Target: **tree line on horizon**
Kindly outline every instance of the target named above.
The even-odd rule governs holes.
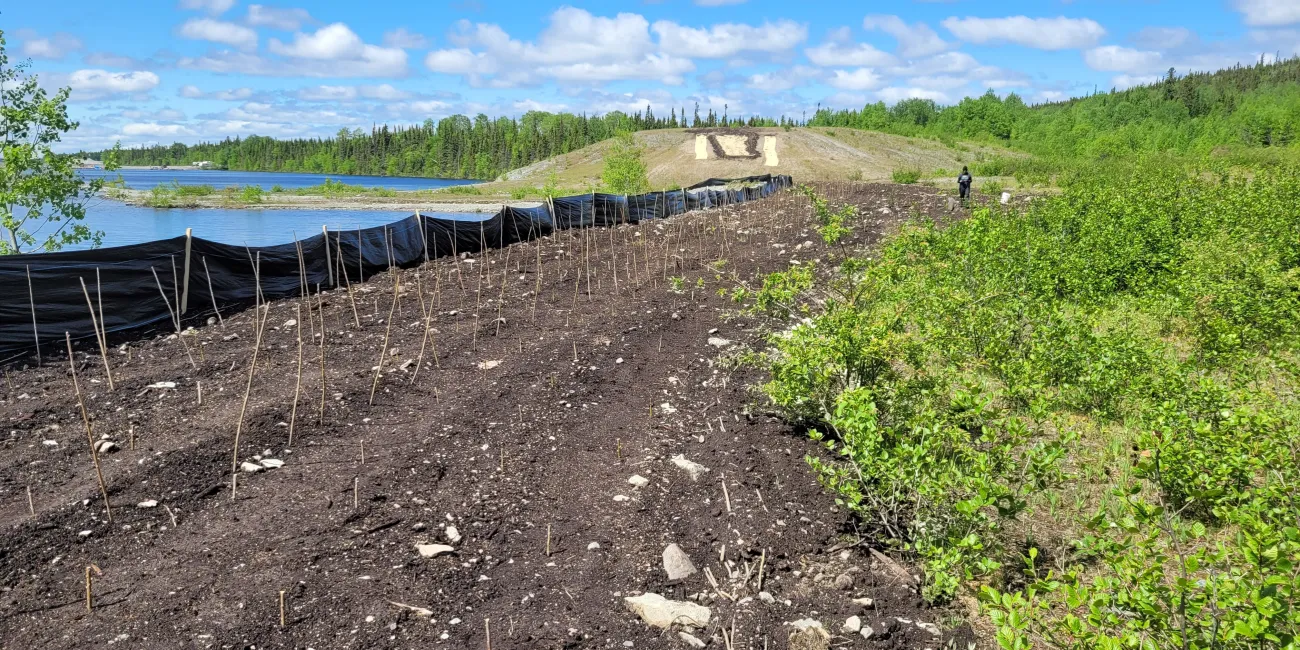
[[[621,132],[672,128],[733,126],[836,127],[872,130],[907,136],[933,137],[954,145],[957,139],[993,141],[1035,153],[1090,158],[1125,155],[1142,152],[1205,153],[1220,146],[1281,147],[1296,145],[1300,120],[1300,57],[1178,76],[1172,68],[1160,82],[1031,106],[1015,93],[1000,97],[992,91],[945,107],[930,99],[906,99],[888,107],[883,101],[866,105],[860,110],[817,109],[811,119],[750,117],[734,119],[709,109],[702,117],[697,103],[692,116],[673,107],[668,117],[656,116],[651,106],[632,114],[616,111],[597,116],[531,111],[518,118],[456,115],[411,126],[375,126],[370,131],[341,129],[333,138],[276,139],[264,136],[235,137],[212,143],[158,145],[120,150],[117,158],[122,165],[176,166],[207,160],[222,169],[358,175],[416,176],[490,180],[508,171],[609,139]],[[102,152],[83,152],[83,157],[98,157]]]
[[[787,119],[774,120],[755,116],[739,119],[709,109],[703,116],[697,103],[692,118],[673,107],[668,117],[656,116],[651,106],[632,114],[616,111],[597,116],[531,111],[518,118],[455,115],[410,126],[375,126],[369,131],[340,129],[334,138],[277,139],[264,136],[235,137],[212,143],[159,145],[120,150],[117,158],[122,165],[183,166],[206,160],[218,168],[246,171],[300,172],[353,175],[415,176],[491,180],[507,171],[609,139],[621,132],[690,127],[749,126],[783,126]],[[94,158],[101,152],[86,152],[81,155]]]

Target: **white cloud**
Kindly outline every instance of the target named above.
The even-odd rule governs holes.
[[[1153,49],[1173,49],[1194,41],[1196,37],[1195,33],[1188,29],[1180,27],[1146,27],[1133,36],[1133,42],[1142,47]]]
[[[823,75],[821,70],[804,66],[796,66],[792,68],[750,75],[746,80],[745,86],[752,89],[767,92],[776,92],[789,90],[809,83],[818,79]]]
[[[552,14],[548,25],[534,43],[515,40],[498,25],[460,21],[449,40],[456,47],[432,51],[425,58],[426,67],[435,72],[465,76],[471,86],[505,88],[537,84],[547,78],[569,83],[590,84],[629,79],[655,80],[672,85],[683,83],[683,75],[695,69],[692,60],[668,51],[657,52],[646,19],[638,14],[621,13],[612,18],[595,16],[582,9],[562,7]]]
[[[867,43],[847,44],[835,42],[828,42],[817,46],[805,49],[804,53],[813,64],[824,67],[839,66],[877,66],[892,65],[895,61],[893,55],[882,51]]]
[[[303,24],[312,22],[312,18],[307,10],[299,8],[284,8],[270,7],[259,4],[251,4],[248,8],[246,20],[249,25],[269,27],[277,30],[292,31],[299,29]]]
[[[852,71],[840,70],[835,70],[827,82],[831,86],[840,90],[859,91],[874,89],[882,85],[883,81],[880,75],[870,68],[858,68]]]
[[[941,52],[949,48],[949,44],[940,38],[934,30],[924,23],[919,22],[909,25],[896,15],[869,15],[864,18],[863,27],[868,30],[880,30],[894,37],[898,43],[898,53],[905,57],[927,56]]]
[[[121,131],[124,135],[131,136],[172,137],[184,135],[195,135],[194,131],[187,126],[176,124],[162,124],[155,122],[142,122],[138,123],[129,123],[123,126]]]
[[[530,99],[513,102],[512,106],[515,111],[522,112],[536,111],[556,113],[570,109],[567,105],[562,103],[545,103]]]
[[[61,60],[69,53],[82,49],[82,42],[73,35],[62,32],[58,32],[48,37],[40,37],[34,33],[27,37],[23,34],[19,34],[20,38],[24,38],[20,51],[23,56],[36,59]]]
[[[322,60],[331,60],[354,57],[360,54],[365,46],[359,36],[343,23],[333,23],[318,30],[313,34],[297,33],[292,43],[286,44],[276,39],[270,41],[269,49],[274,53],[289,57]]]
[[[964,77],[941,75],[936,76],[914,77],[907,80],[908,84],[916,88],[939,91],[949,90],[953,90],[964,87],[970,83],[969,79]]]
[[[183,9],[203,11],[207,12],[213,15],[219,15],[230,9],[235,4],[235,0],[180,0],[179,6]]]
[[[220,72],[236,71],[251,74],[267,74],[281,76],[343,77],[358,76],[388,77],[405,75],[407,71],[407,56],[405,51],[399,48],[382,47],[366,43],[344,23],[332,23],[312,33],[297,33],[289,44],[274,38],[269,40],[268,49],[273,53],[294,60],[279,65],[258,58],[221,55],[181,60],[182,67],[191,67]]]
[[[150,91],[160,83],[160,79],[155,73],[146,71],[122,72],[117,73],[96,69],[84,69],[75,71],[68,76],[67,83],[72,89],[72,98],[79,100],[99,99],[115,95],[144,93]]]
[[[396,88],[388,84],[374,85],[350,86],[323,85],[299,89],[295,95],[300,99],[306,101],[349,101],[359,99],[368,99],[386,101],[395,101],[410,98],[410,93]]]
[[[1003,18],[983,18],[971,17],[961,18],[951,17],[942,21],[942,25],[961,40],[978,44],[991,44],[1012,43],[1043,50],[1078,49],[1093,45],[1105,35],[1106,31],[1101,25],[1090,19],[1075,19],[1063,17],[1049,18],[1030,18],[1023,15]]]
[[[225,90],[221,90],[206,92],[194,85],[184,85],[177,91],[180,97],[191,99],[203,99],[223,101],[241,101],[246,100],[252,97],[254,93],[250,88],[246,87]]]
[[[384,46],[407,49],[421,49],[429,47],[428,39],[422,34],[411,31],[404,27],[399,28],[385,32],[383,36],[383,42]]]
[[[718,24],[706,29],[688,27],[669,21],[656,21],[652,30],[658,35],[661,50],[676,56],[707,58],[727,58],[746,51],[754,52],[777,53],[789,51],[807,38],[807,26],[783,18],[774,23],[768,22],[756,27],[751,25],[730,23]]]
[[[1138,72],[1149,71],[1162,65],[1163,58],[1160,52],[1139,50],[1113,45],[1108,45],[1090,49],[1084,52],[1084,59],[1089,68],[1094,70],[1116,72]]]
[[[131,109],[122,111],[121,116],[127,119],[134,120],[167,121],[172,122],[186,120],[186,115],[181,111],[165,107],[156,111],[152,111]]]
[[[915,98],[932,100],[939,103],[950,103],[950,99],[945,93],[929,89],[905,87],[890,87],[879,90],[876,94],[879,99],[887,104],[895,104],[902,100]]]
[[[1282,26],[1300,22],[1300,3],[1295,0],[1234,0],[1234,7],[1244,15],[1244,23],[1253,26]]]
[[[157,64],[154,61],[137,59],[132,57],[105,52],[94,52],[86,55],[83,59],[85,64],[96,66],[121,68],[142,69],[152,67]]]
[[[256,50],[258,38],[256,31],[248,27],[229,22],[221,21],[208,18],[194,18],[185,22],[179,29],[179,33],[182,37],[195,40],[202,40],[224,44],[246,51]]]
[[[1112,79],[1112,85],[1117,89],[1124,89],[1141,85],[1146,85],[1158,82],[1163,78],[1159,75],[1135,75],[1123,74],[1117,76]]]

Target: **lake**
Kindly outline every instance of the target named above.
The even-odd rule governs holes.
[[[104,198],[93,198],[87,202],[87,217],[82,223],[92,230],[104,231],[103,246],[123,246],[184,235],[187,228],[192,228],[194,236],[233,245],[263,246],[288,243],[320,233],[323,224],[332,230],[352,230],[391,223],[411,216],[410,210],[351,210],[224,208],[155,208],[135,206]],[[78,170],[86,178],[115,178],[120,174],[129,189],[150,189],[160,184],[175,181],[183,185],[211,185],[220,188],[230,185],[258,185],[268,190],[276,184],[288,189],[318,185],[328,178],[355,185],[403,190],[429,189],[469,183],[461,180],[396,177],[350,176],[263,172],[232,172],[216,170],[130,170],[106,173],[99,170]],[[477,213],[427,213],[432,217],[480,220],[492,215]],[[89,242],[63,249],[76,250],[89,248]]]
[[[457,185],[472,184],[479,181],[451,179],[408,177],[357,176],[277,172],[256,172],[172,168],[168,169],[123,169],[115,172],[87,169],[77,170],[86,179],[103,178],[111,181],[120,175],[127,188],[147,190],[162,184],[178,183],[182,185],[211,185],[218,189],[233,185],[245,186],[256,185],[267,191],[277,185],[287,189],[295,189],[322,184],[326,178],[352,185],[400,190],[413,190],[434,189]]]

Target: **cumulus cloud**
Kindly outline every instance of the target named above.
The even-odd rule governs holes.
[[[535,42],[525,42],[513,38],[498,25],[460,21],[449,39],[455,47],[432,51],[425,58],[425,67],[435,72],[465,76],[471,86],[505,88],[534,85],[545,79],[574,83],[599,83],[630,79],[654,80],[673,85],[683,83],[683,75],[694,70],[693,61],[670,51],[656,51],[648,21],[638,14],[621,13],[613,17],[600,17],[574,7],[563,7],[553,12],[548,24]]]
[[[793,21],[784,19],[774,22],[766,22],[759,26],[730,23],[718,24],[706,29],[688,27],[669,21],[657,21],[653,27],[663,51],[679,56],[703,58],[726,58],[745,52],[779,53],[789,51],[807,39],[807,26]]]
[[[409,98],[411,94],[387,84],[378,85],[345,86],[331,85],[323,85],[299,89],[295,95],[300,99],[306,101],[350,101],[360,99],[367,99],[385,101],[395,101]]]
[[[1280,26],[1300,23],[1300,3],[1295,0],[1234,0],[1233,4],[1236,10],[1243,14],[1245,23],[1252,26]]]
[[[383,36],[383,45],[390,47],[408,49],[421,49],[429,47],[428,39],[422,34],[411,31],[404,27],[399,28],[385,32]]]
[[[179,4],[180,8],[190,10],[204,11],[212,15],[219,15],[227,11],[235,4],[235,0],[180,0]]]
[[[234,73],[256,75],[309,77],[399,77],[407,74],[407,55],[403,49],[378,46],[366,43],[343,23],[335,23],[321,28],[313,33],[296,33],[292,41],[287,43],[275,38],[269,39],[268,50],[284,59],[262,57],[246,52],[220,51],[197,57],[185,57],[176,62],[179,67],[221,73]]]
[[[826,80],[829,85],[840,90],[859,91],[877,88],[883,84],[883,80],[880,75],[870,68],[858,68],[854,70],[835,70],[832,76]]]
[[[805,54],[814,65],[826,67],[837,66],[876,66],[891,65],[895,63],[895,57],[866,43],[849,44],[838,42],[829,42],[803,50]]]
[[[125,110],[120,113],[121,117],[132,120],[171,121],[179,121],[187,119],[184,112],[167,107],[154,111],[131,109]]]
[[[161,124],[157,122],[126,123],[121,130],[124,135],[131,136],[172,137],[187,135],[195,135],[194,131],[187,126],[176,124]]]
[[[1119,72],[1136,72],[1149,71],[1160,66],[1163,62],[1163,57],[1160,52],[1139,50],[1115,45],[1095,47],[1084,52],[1085,63],[1092,69],[1100,71]]]
[[[877,91],[876,96],[887,104],[893,104],[906,99],[928,99],[940,103],[950,103],[950,99],[947,94],[936,90],[922,88],[904,87],[888,87]]]
[[[805,85],[821,77],[823,71],[803,66],[796,66],[792,68],[750,75],[745,82],[746,87],[756,90],[771,92],[784,91]]]
[[[203,40],[228,45],[244,51],[256,50],[258,38],[256,31],[248,27],[229,22],[216,20],[209,18],[194,18],[185,22],[179,29],[179,33],[182,37],[194,40]]]
[[[270,7],[258,4],[251,4],[248,8],[246,21],[249,25],[269,27],[274,29],[286,31],[294,31],[298,29],[304,24],[311,23],[312,19],[308,11],[300,8],[284,8]]]
[[[1063,17],[1049,18],[1030,18],[1023,15],[1003,18],[951,17],[942,21],[942,25],[962,41],[978,44],[996,44],[1011,43],[1044,50],[1078,49],[1092,46],[1106,34],[1105,29],[1095,21],[1088,19],[1075,19]]]
[[[116,73],[98,69],[82,69],[71,73],[67,79],[67,85],[72,88],[72,98],[76,100],[87,100],[100,99],[117,95],[133,95],[148,92],[160,84],[160,79],[155,73],[146,71],[120,72]]]
[[[908,24],[896,15],[869,15],[864,18],[863,25],[864,29],[882,31],[895,38],[898,44],[898,53],[905,57],[927,56],[941,52],[949,48],[949,44],[940,38],[934,30],[924,23]]]
[[[239,88],[206,92],[194,85],[184,85],[177,91],[180,97],[191,99],[203,99],[223,101],[241,101],[246,100],[252,97],[254,93],[250,88],[244,87]]]
[[[82,49],[82,42],[71,34],[59,32],[47,37],[42,37],[26,30],[24,30],[17,35],[24,40],[19,50],[23,56],[35,59],[62,60],[67,54]]]

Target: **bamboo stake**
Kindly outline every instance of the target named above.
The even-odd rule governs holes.
[[[391,332],[393,316],[397,305],[397,296],[400,289],[400,275],[394,272],[394,296],[386,326],[386,330],[383,345],[381,349],[380,356],[372,383],[372,389],[369,400],[369,405],[373,406],[373,402],[382,368],[384,359],[388,353],[388,343]]]
[[[417,272],[416,277],[417,287],[417,291],[420,301],[420,305],[424,318],[423,323],[424,331],[420,348],[417,357],[415,370],[412,374],[409,384],[413,385],[417,377],[423,362],[423,356],[429,339],[429,335],[431,327],[430,318],[430,312],[426,307],[419,273]],[[435,270],[435,278],[439,274]],[[436,360],[436,344],[434,354]]]
[[[321,394],[320,407],[318,415],[318,426],[323,425],[323,418],[325,406],[326,393],[325,348],[327,335],[323,310],[323,297],[320,292],[320,286],[318,283],[317,288],[317,294],[322,328],[321,329],[320,352],[319,356],[320,360]]]
[[[111,504],[107,492],[106,485],[94,441],[92,429],[82,394],[79,388],[75,359],[71,343],[70,333],[65,332],[65,338],[74,387],[85,429],[89,446],[99,485],[106,509],[108,522],[113,523]]]
[[[29,484],[26,488],[27,499],[29,504],[29,512],[32,518],[36,518],[36,514],[34,508],[34,503],[30,486]]]
[[[192,366],[197,369],[197,365],[194,361],[180,329],[178,320],[171,308],[171,304],[168,300],[157,274],[155,268],[151,266],[151,270],[169,313],[169,316],[177,327],[176,332],[178,341],[180,342]]]
[[[37,324],[36,309],[34,303],[34,295],[31,282],[30,265],[26,265],[26,273],[29,292],[29,302],[31,310],[34,338],[37,356],[38,366],[42,364],[42,360],[41,355],[39,339],[39,332]]]
[[[279,590],[279,602],[280,624],[281,629],[286,626],[285,603],[285,598],[286,590]]]
[[[541,237],[536,239],[536,266],[535,271],[536,275],[535,282],[534,298],[532,308],[532,323],[536,324],[536,312],[541,286],[542,267],[541,264]]]
[[[238,473],[239,469],[239,442],[254,375],[261,345],[262,329],[258,323],[259,314],[255,311],[254,316],[254,326],[255,332],[254,349],[249,367],[249,371],[246,383],[246,389],[243,397],[235,435],[232,456],[232,500],[236,499]],[[260,253],[259,251],[258,263],[254,266],[256,293],[260,295]]]
[[[173,296],[176,307],[174,314],[174,318],[178,335],[181,330],[181,313],[180,315],[181,303],[179,293],[179,284],[175,259],[175,255],[169,256],[172,269],[173,277]]]
[[[299,401],[302,379],[303,357],[303,343],[301,322],[302,314],[301,305],[295,305],[295,312],[297,316],[296,320],[297,340],[297,372],[294,396],[291,412],[291,416],[289,425],[288,440],[287,446],[291,448],[296,424],[296,413]],[[310,310],[307,315],[310,319]]]
[[[493,336],[499,336],[504,304],[504,295],[508,281],[509,273],[508,265],[512,248],[508,246],[507,254],[503,268],[503,278],[498,299],[498,315],[496,321],[496,330]]]
[[[359,320],[359,316],[349,279],[346,272],[346,268],[342,268],[339,273],[343,277],[347,294],[351,307],[354,318],[354,323],[357,328],[361,327]],[[336,241],[337,248],[336,252],[341,265],[342,262],[341,243],[341,236]]]
[[[83,278],[79,278],[92,320],[92,326],[95,331],[106,373],[110,391],[115,389],[107,351],[105,337],[100,327],[100,320],[96,317],[94,305],[91,302],[86,285]]]
[[[221,327],[224,329],[224,318],[219,310],[212,286],[210,271],[206,262],[206,256],[203,256],[202,258],[210,296],[214,310],[215,311]]]
[[[490,625],[490,619],[485,618],[484,621],[485,625],[486,643],[486,650],[492,650],[491,636]]]
[[[87,611],[89,612],[93,611],[92,589],[91,566],[85,566],[85,599]]]

